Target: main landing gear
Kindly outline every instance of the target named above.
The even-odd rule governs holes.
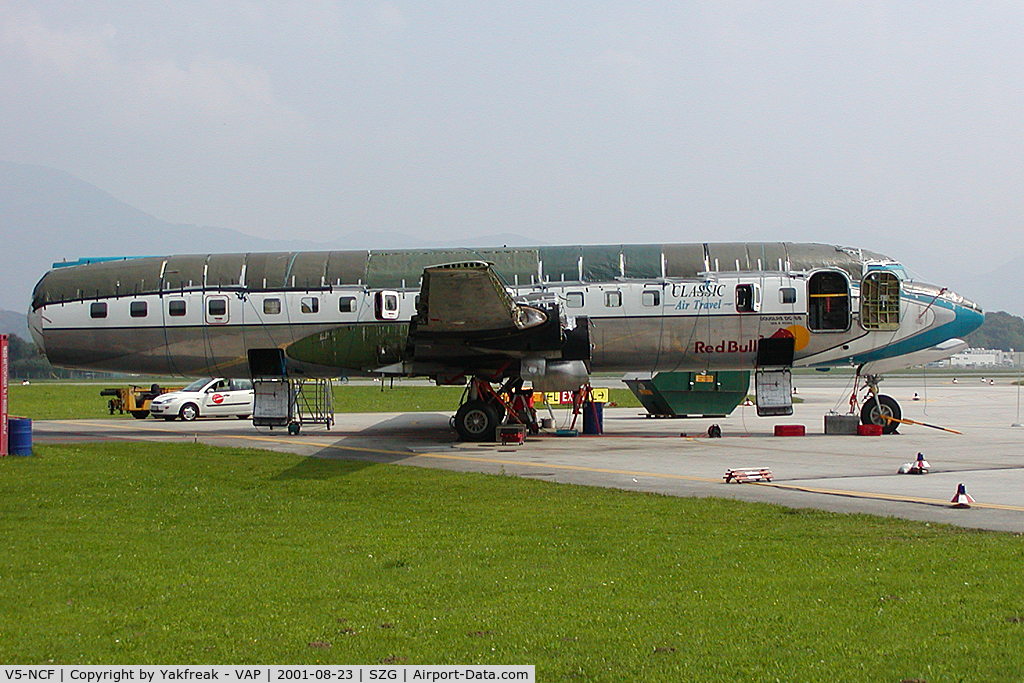
[[[891,397],[879,393],[879,384],[883,378],[878,375],[862,375],[858,373],[855,379],[854,389],[850,399],[851,409],[855,413],[857,404],[861,404],[860,416],[862,424],[881,426],[883,434],[892,434],[896,432],[902,418],[902,411],[897,401]],[[858,399],[859,382],[863,378],[866,393],[862,402]]]
[[[451,420],[451,424],[463,441],[496,441],[497,427],[504,423],[526,425],[528,431],[532,434],[538,433],[538,425],[535,411],[532,405],[532,391],[522,388],[523,382],[522,378],[516,377],[508,380],[500,389],[495,390],[488,381],[478,378],[472,378],[463,397],[463,403]]]

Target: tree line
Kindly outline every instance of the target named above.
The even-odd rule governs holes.
[[[1024,351],[1024,318],[1001,311],[986,313],[983,325],[977,330],[968,335],[965,339],[972,348],[996,349],[1006,351]]]
[[[34,343],[23,339],[19,335],[9,334],[9,377],[13,380],[52,379],[88,379],[109,376],[109,373],[101,373],[71,370],[54,367]]]

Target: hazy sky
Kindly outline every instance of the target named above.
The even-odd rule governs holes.
[[[0,0],[0,158],[61,168],[164,220],[221,226],[259,235],[334,239],[352,230],[386,230],[451,239],[511,231],[548,243],[812,239],[867,247],[940,269],[966,257],[985,270],[1024,252],[1024,5],[1019,2],[679,2],[498,3],[476,2],[244,2],[64,2]]]

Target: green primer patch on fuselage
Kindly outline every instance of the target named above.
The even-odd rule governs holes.
[[[296,361],[339,368],[367,370],[402,361],[405,355],[409,323],[390,323],[352,324],[340,326],[324,332],[319,332],[299,340],[288,346],[287,355]]]

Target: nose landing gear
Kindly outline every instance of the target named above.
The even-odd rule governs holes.
[[[890,396],[879,393],[879,384],[883,378],[878,375],[862,375],[858,373],[855,382],[854,389],[850,399],[851,409],[855,413],[857,404],[861,404],[860,416],[862,424],[867,425],[871,424],[881,426],[884,434],[892,434],[896,432],[902,418],[902,411],[897,401]],[[866,394],[862,402],[858,398],[858,382],[861,378],[864,382]]]

